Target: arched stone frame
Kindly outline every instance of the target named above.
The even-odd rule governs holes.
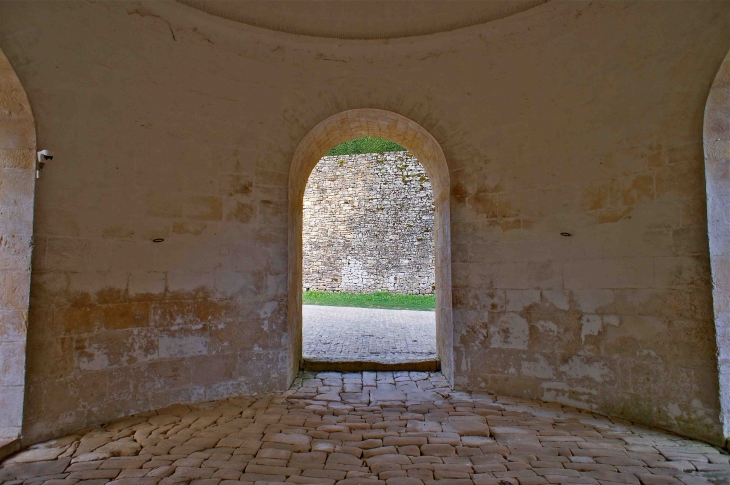
[[[709,245],[713,287],[713,300],[716,334],[721,413],[724,436],[726,440],[730,437],[730,52],[723,61],[711,87],[705,109],[703,134],[705,165]]]
[[[310,174],[319,161],[331,148],[351,139],[364,136],[372,136],[388,139],[408,149],[424,167],[431,181],[434,200],[434,216],[437,348],[443,373],[453,385],[453,334],[451,281],[450,192],[449,171],[443,151],[433,136],[417,123],[397,113],[378,109],[353,109],[331,116],[318,124],[302,139],[295,153],[290,170],[288,191],[289,203],[289,286],[288,317],[290,344],[289,380],[292,380],[298,371],[302,352],[302,240],[303,200],[305,188]]]
[[[25,391],[25,369],[32,242],[36,139],[35,124],[27,96],[17,76],[5,55],[0,50],[0,411],[0,455],[11,452],[21,434]]]

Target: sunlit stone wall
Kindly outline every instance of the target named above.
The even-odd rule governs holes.
[[[385,291],[402,294],[432,294],[435,286],[434,275],[433,196],[430,182],[421,164],[407,151],[389,153],[324,157],[311,174],[304,196],[303,257],[303,285],[305,290],[357,292]]]

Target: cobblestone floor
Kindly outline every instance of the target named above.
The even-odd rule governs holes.
[[[345,361],[374,361],[389,363],[430,360],[436,359],[435,313],[426,311],[390,310],[346,307],[303,305],[303,357],[308,360]]]
[[[452,391],[441,373],[409,372],[302,373],[287,392],[186,406],[178,405],[118,421],[34,446],[0,464],[0,480],[8,484],[122,484],[261,485],[287,483],[334,485],[380,484],[384,485],[461,484],[520,485],[559,484],[710,485],[702,474],[711,474],[718,483],[726,483],[730,473],[729,456],[711,446],[656,430],[554,404],[484,394]]]

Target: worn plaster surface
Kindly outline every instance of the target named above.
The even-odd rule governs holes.
[[[712,446],[653,429],[556,404],[477,393],[453,391],[442,374],[421,372],[342,373],[302,373],[287,392],[209,402],[193,406],[177,405],[95,427],[37,445],[0,463],[0,479],[9,484],[72,484],[76,483],[230,485],[294,483],[329,485],[529,485],[556,484],[709,485],[730,480],[729,456]]]
[[[722,442],[702,151],[703,112],[710,86],[730,44],[728,2],[572,2],[556,0],[486,24],[415,38],[363,41],[301,37],[248,26],[169,2],[0,2],[0,44],[26,90],[37,124],[39,146],[58,154],[37,185],[26,382],[25,439],[32,442],[133,413],[175,404],[285,388],[295,376],[302,347],[297,283],[301,284],[301,195],[310,170],[333,143],[358,131],[336,114],[367,107],[388,112],[367,118],[360,131],[385,133],[413,151],[421,129],[433,138],[426,151],[443,154],[441,165],[416,152],[426,170],[447,166],[446,172],[431,176],[444,245],[436,250],[438,348],[447,378],[461,388],[537,398],[623,417],[717,443]]]
[[[217,16],[252,26],[295,34],[340,39],[389,39],[442,32],[479,24],[519,13],[550,0],[491,0],[487,2],[476,2],[468,0],[430,0],[426,2],[410,0],[395,2],[350,1],[325,3],[314,0],[300,0],[293,4],[285,0],[270,0],[263,2],[252,0],[240,0],[233,2],[222,0],[176,0],[183,4]]]

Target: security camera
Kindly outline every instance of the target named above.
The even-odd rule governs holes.
[[[40,178],[40,172],[43,168],[46,162],[52,160],[54,157],[53,153],[49,150],[41,150],[37,152],[36,179]]]
[[[37,152],[37,154],[39,162],[42,162],[47,160],[51,160],[53,159],[53,155],[51,151],[49,150],[42,150]]]

